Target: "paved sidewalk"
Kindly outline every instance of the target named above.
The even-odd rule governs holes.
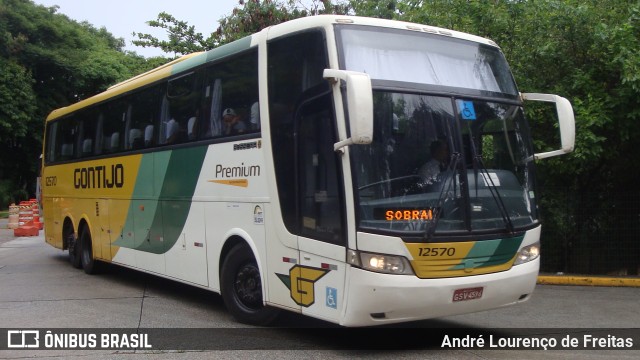
[[[15,239],[13,229],[7,229],[8,219],[0,219],[0,244],[2,244],[8,241]]]

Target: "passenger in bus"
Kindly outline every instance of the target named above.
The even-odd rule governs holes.
[[[437,179],[437,177],[441,172],[446,170],[448,159],[449,161],[449,149],[447,143],[441,140],[434,140],[430,145],[430,151],[431,159],[419,168],[418,174],[426,184],[433,184]]]
[[[251,130],[259,130],[260,128],[260,115],[259,102],[254,102],[251,107],[250,116],[250,122]]]
[[[224,126],[223,133],[225,136],[234,135],[245,133],[246,129],[246,125],[245,124],[236,113],[234,109],[228,108],[223,111],[223,124]]]
[[[149,147],[154,145],[154,136],[153,138],[154,132],[154,125],[149,125],[145,126],[144,139],[144,145],[145,147]]]
[[[187,121],[187,136],[189,141],[195,140],[197,138],[198,122],[200,111],[201,110],[197,109],[194,115],[190,117]]]
[[[167,124],[166,133],[166,144],[174,144],[184,142],[186,138],[186,132],[181,123],[172,118]]]

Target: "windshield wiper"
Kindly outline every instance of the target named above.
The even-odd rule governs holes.
[[[511,219],[508,213],[508,211],[498,191],[498,188],[495,184],[482,160],[482,156],[476,155],[474,158],[474,163],[477,162],[480,166],[480,173],[484,179],[491,194],[499,209],[508,231],[512,234],[514,231],[514,227]],[[477,179],[476,177],[476,190],[477,188]]]
[[[442,207],[445,199],[444,194],[449,192],[453,183],[454,185],[455,179],[455,171],[458,167],[458,163],[461,157],[461,153],[455,152],[451,154],[451,160],[450,160],[446,170],[445,170],[447,174],[445,178],[437,201],[436,206],[433,212],[433,218],[432,222],[428,223],[426,229],[424,239],[427,240],[431,240],[433,236],[442,212]]]
[[[508,211],[501,197],[495,184],[482,160],[482,156],[478,153],[473,136],[471,136],[470,141],[471,146],[475,181],[476,197],[478,197],[478,165],[480,165],[480,173],[484,179],[484,181],[499,209],[508,231],[513,234],[514,230],[514,227],[511,219],[508,213]],[[473,134],[472,130],[469,125],[469,134]]]

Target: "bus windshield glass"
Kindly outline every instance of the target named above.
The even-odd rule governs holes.
[[[448,233],[522,230],[537,223],[533,177],[532,147],[521,106],[481,100],[389,92],[376,90],[374,94],[374,140],[372,144],[352,147],[353,172],[357,180],[355,185],[359,203],[359,229],[433,235]]]
[[[372,79],[415,83],[504,94],[517,97],[518,93],[509,69],[502,53],[495,47],[445,36],[405,30],[398,30],[352,26],[339,27],[339,41],[341,45],[343,65],[345,69],[369,74]]]

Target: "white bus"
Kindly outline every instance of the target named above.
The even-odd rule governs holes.
[[[539,269],[540,225],[535,192],[534,159],[571,152],[574,141],[573,109],[566,99],[553,95],[519,93],[504,56],[493,41],[462,33],[418,24],[345,16],[313,16],[284,23],[211,51],[191,55],[114,86],[103,93],[51,113],[46,122],[42,191],[46,242],[69,253],[71,264],[92,274],[104,262],[129,267],[221,293],[228,310],[240,322],[267,325],[283,309],[347,326],[363,326],[416,320],[485,310],[526,301],[534,289]],[[556,103],[563,147],[555,152],[533,154],[529,128],[523,114],[523,101],[529,99]]]

